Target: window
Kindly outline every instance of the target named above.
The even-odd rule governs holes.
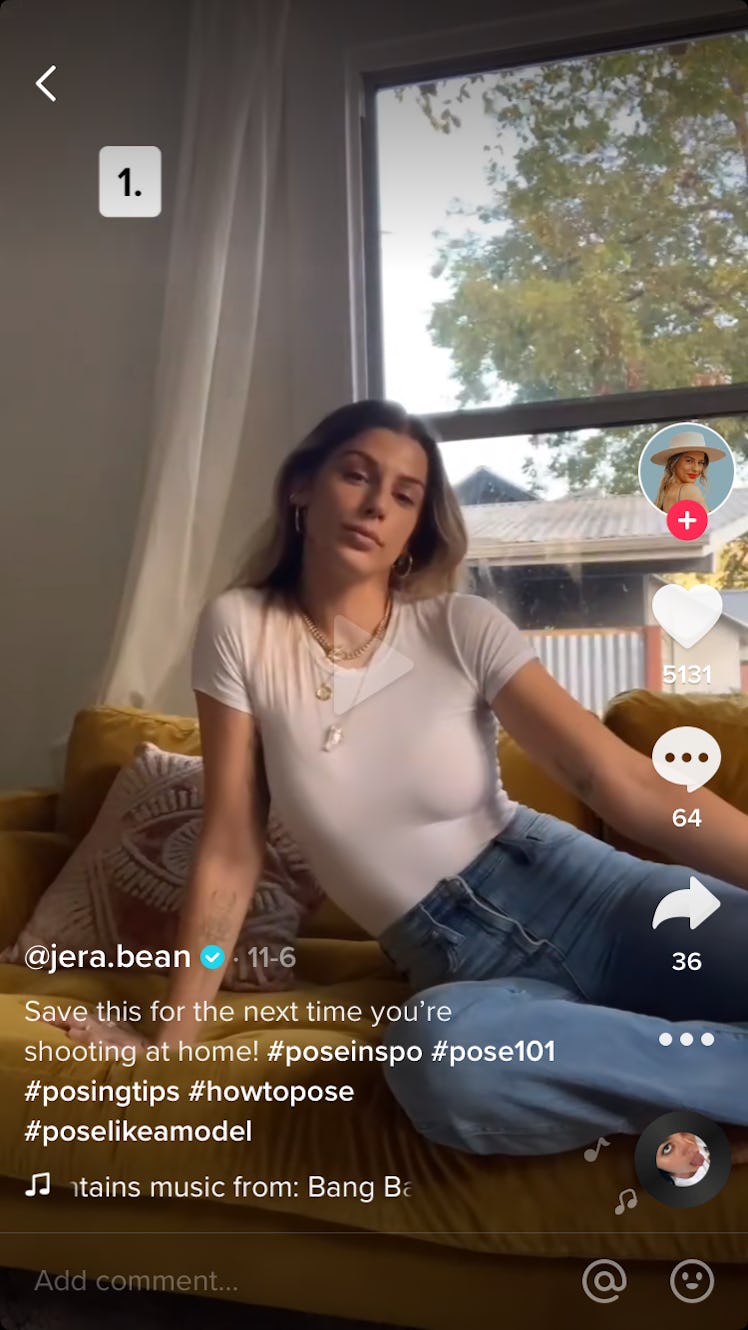
[[[459,497],[469,537],[469,589],[494,601],[526,632],[545,665],[572,695],[601,715],[614,695],[639,686],[667,692],[748,693],[748,483],[748,467],[727,501],[714,512],[701,539],[691,542],[676,541],[638,488],[636,463],[641,447],[659,426],[650,424],[641,430],[619,429],[587,434],[581,445],[594,456],[604,447],[614,486],[571,487],[552,473],[568,467],[568,457],[580,444],[580,435],[469,441],[442,445],[447,472]],[[687,587],[702,581],[719,588],[725,609],[720,622],[702,643],[684,652],[655,621],[651,607],[653,596],[664,582],[673,580]],[[719,433],[748,441],[748,416],[719,421]],[[543,457],[548,486],[538,481],[534,452]],[[524,456],[528,472],[523,483],[516,462]]]
[[[429,415],[534,403],[579,402],[630,394],[699,389],[703,415],[712,389],[748,384],[748,32],[740,32],[379,89],[374,99],[374,165],[380,213],[376,222],[380,291],[370,293],[381,314],[381,362],[371,367],[385,394]]]
[[[459,495],[470,537],[469,561],[473,588],[500,603],[531,638],[550,671],[583,703],[602,713],[614,694],[638,686],[675,691],[748,692],[748,180],[748,32],[733,31],[498,67],[369,82],[368,116],[369,212],[370,388],[432,419],[440,431],[446,469]],[[738,465],[736,489],[695,544],[674,541],[638,489],[637,462],[645,442],[662,425],[683,420],[708,423],[728,440]],[[663,579],[709,580],[723,591],[724,615],[713,638],[696,677],[651,616],[651,598]]]

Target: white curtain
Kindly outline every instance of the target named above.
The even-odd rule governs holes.
[[[289,0],[192,0],[184,115],[155,397],[154,424],[141,507],[124,594],[111,650],[95,701],[175,714],[194,714],[194,697],[189,688],[189,648],[199,609],[217,588],[210,580],[217,565],[234,566],[242,550],[227,547],[236,536],[244,546],[250,531],[233,529],[226,516],[238,464],[252,443],[248,421],[248,394],[255,361],[262,280],[274,227],[273,211],[280,156]]]

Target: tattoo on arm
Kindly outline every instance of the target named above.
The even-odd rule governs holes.
[[[225,892],[215,892],[198,919],[198,928],[200,936],[210,943],[234,945],[242,920],[234,918],[239,900],[239,895],[235,890]]]
[[[228,928],[224,916],[206,914],[199,922],[199,940],[198,945],[211,943],[222,947],[226,944],[233,945],[236,935],[235,930]]]
[[[231,888],[222,891],[215,891],[197,917],[197,929],[201,942],[214,943],[225,948],[233,947],[244,918],[244,911],[240,917],[237,912],[242,906],[241,893]],[[248,903],[245,908],[250,908]]]
[[[592,771],[587,768],[576,769],[568,768],[557,761],[556,765],[560,781],[574,792],[578,798],[590,806],[594,806],[593,801],[596,792],[597,784]]]

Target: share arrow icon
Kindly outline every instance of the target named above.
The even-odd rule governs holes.
[[[691,875],[689,888],[671,892],[658,903],[652,922],[652,929],[656,929],[664,921],[675,918],[685,918],[689,920],[691,930],[696,929],[720,907],[721,901],[696,877]]]

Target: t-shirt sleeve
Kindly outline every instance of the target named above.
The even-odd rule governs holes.
[[[203,692],[233,708],[251,714],[253,709],[249,686],[241,607],[236,596],[230,592],[224,592],[206,604],[200,613],[193,642],[191,662],[191,688]]]
[[[467,673],[475,682],[479,695],[491,706],[498,693],[517,671],[528,662],[538,658],[537,653],[514,623],[495,605],[479,595],[455,593],[449,598],[449,612],[452,637]]]

